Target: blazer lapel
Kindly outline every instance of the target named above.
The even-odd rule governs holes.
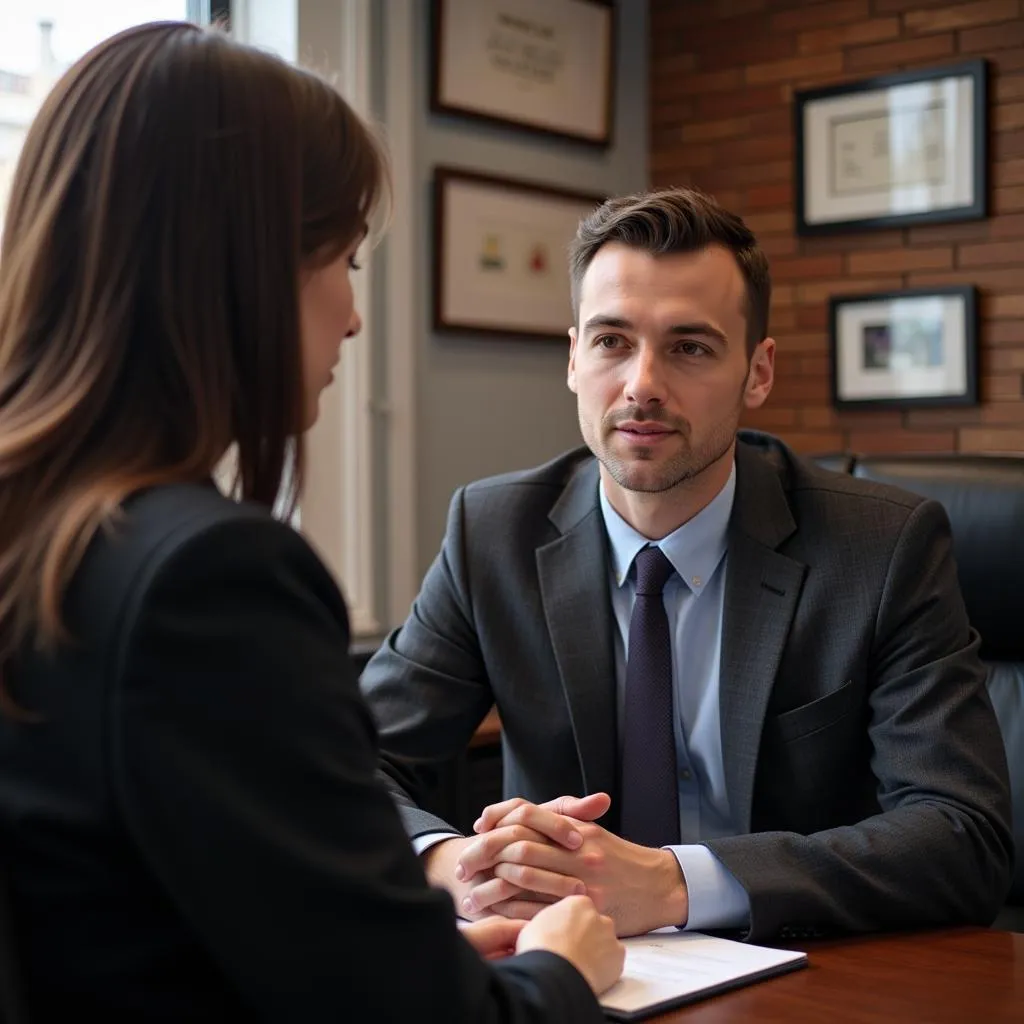
[[[734,824],[740,834],[749,832],[756,765],[764,719],[772,687],[806,573],[806,565],[778,552],[776,548],[797,529],[778,472],[769,459],[741,442],[736,447],[737,487],[729,533],[720,672],[720,713],[725,780]]]
[[[606,826],[614,831],[617,820],[617,747],[613,626],[610,606],[607,543],[598,500],[598,471],[596,461],[590,461],[573,478],[548,516],[562,534],[554,541],[537,549],[536,554],[543,607],[570,714],[586,792],[608,791],[613,801]]]

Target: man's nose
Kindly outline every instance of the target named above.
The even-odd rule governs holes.
[[[660,403],[664,401],[664,384],[662,368],[655,353],[640,348],[630,362],[624,390],[626,399],[631,403],[642,406],[653,402]]]

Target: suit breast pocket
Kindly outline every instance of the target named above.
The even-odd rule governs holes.
[[[809,703],[779,714],[775,719],[774,724],[777,737],[785,744],[828,728],[845,717],[855,707],[857,692],[851,679],[837,689]]]

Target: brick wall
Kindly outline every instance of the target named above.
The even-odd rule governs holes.
[[[778,434],[803,451],[1024,451],[1024,0],[984,0],[956,3],[927,0],[651,0],[651,172],[654,185],[691,184],[708,190],[747,220],[771,258],[775,288],[771,329],[778,342],[776,386],[767,407],[749,418],[749,424]],[[793,231],[793,152],[791,101],[793,90],[948,62],[983,56],[990,61],[990,216],[986,221],[895,230],[844,233],[813,239],[797,238]],[[948,283],[974,283],[980,292],[980,406],[968,409],[835,412],[829,398],[827,303],[829,295]]]

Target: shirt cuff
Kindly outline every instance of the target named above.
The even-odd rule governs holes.
[[[448,839],[459,838],[459,833],[453,832],[428,832],[415,837],[412,841],[414,851],[418,857],[433,846]]]
[[[692,931],[746,928],[750,923],[750,902],[747,892],[721,862],[707,847],[699,845],[667,846],[677,858],[687,888],[689,912],[685,930]]]

